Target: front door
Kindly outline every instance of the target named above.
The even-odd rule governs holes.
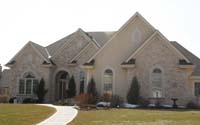
[[[64,71],[60,71],[56,76],[56,90],[55,94],[56,92],[56,97],[55,97],[57,101],[61,100],[65,100],[63,99],[67,98],[67,94],[65,93],[67,93],[68,85],[68,80],[69,76],[68,78],[68,73]]]

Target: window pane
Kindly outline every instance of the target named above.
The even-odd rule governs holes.
[[[25,81],[24,80],[20,80],[19,85],[19,94],[24,94],[25,86]]]
[[[104,72],[104,91],[107,92],[112,93],[112,89],[113,79],[113,75],[112,70],[108,69]]]
[[[152,82],[152,89],[153,97],[162,97],[162,71],[159,69],[157,68],[153,70],[151,78]]]
[[[32,84],[32,80],[27,80],[26,83],[26,94],[31,94],[31,92],[32,88],[31,90]]]
[[[195,83],[195,96],[200,96],[200,83],[198,82],[199,83]]]
[[[33,93],[36,94],[38,87],[39,81],[37,80],[33,80]]]

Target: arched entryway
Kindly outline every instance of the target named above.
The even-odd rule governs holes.
[[[59,72],[58,72],[56,76],[56,80],[55,83],[56,81],[55,86],[55,96],[56,96],[55,98],[58,102],[58,100],[62,100],[66,98],[67,98],[67,93],[69,78],[69,73],[65,71],[61,71]]]

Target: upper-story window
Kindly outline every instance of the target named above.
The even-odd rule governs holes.
[[[195,82],[194,87],[195,96],[200,96],[200,82]]]
[[[155,68],[152,73],[151,79],[152,81],[152,93],[153,97],[158,98],[162,97],[163,96],[162,89],[162,72],[159,68]]]
[[[104,79],[104,91],[105,93],[109,93],[112,94],[113,80],[113,73],[111,69],[106,69],[104,72],[103,81]]]
[[[24,72],[23,79],[22,77],[19,81],[19,94],[31,95],[36,93],[36,92],[38,85],[39,82],[38,79],[36,79],[35,75],[31,72],[26,72],[25,74]]]

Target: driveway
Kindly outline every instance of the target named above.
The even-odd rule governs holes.
[[[51,116],[45,120],[37,124],[38,125],[65,125],[70,122],[75,118],[78,113],[78,111],[71,106],[57,106],[50,104],[38,104],[44,106],[52,107],[56,109],[56,113],[55,113]]]

